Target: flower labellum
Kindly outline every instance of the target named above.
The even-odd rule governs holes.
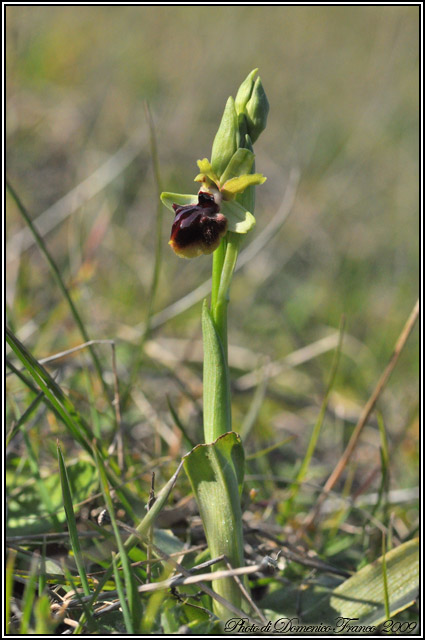
[[[198,195],[198,203],[185,205],[171,204],[175,214],[169,243],[179,257],[192,258],[205,254],[209,254],[218,248],[222,238],[226,234],[228,225],[227,218],[220,212],[220,208],[211,193],[200,191]]]

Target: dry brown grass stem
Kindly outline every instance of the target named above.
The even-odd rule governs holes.
[[[343,472],[357,444],[362,431],[375,406],[378,399],[382,393],[396,365],[400,355],[414,326],[419,314],[419,301],[418,299],[399,336],[388,364],[385,369],[363,410],[345,450],[325,484],[313,510],[312,510],[304,523],[304,528],[310,527],[320,511],[321,506],[326,496],[333,488]]]

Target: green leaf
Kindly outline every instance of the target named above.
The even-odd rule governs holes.
[[[4,614],[5,632],[8,633],[10,624],[11,604],[13,595],[14,577],[14,571],[15,563],[17,552],[15,549],[9,548],[7,550],[6,577],[5,575],[5,591],[4,593],[5,597],[4,601],[5,605]]]
[[[182,465],[181,462],[176,471],[159,493],[153,505],[141,521],[135,528],[140,535],[140,536],[144,537],[153,525],[160,512],[164,506],[175,484]],[[124,545],[127,550],[131,549],[138,541],[138,538],[134,533],[127,538]]]
[[[196,204],[198,203],[198,196],[191,194],[180,194],[167,192],[163,192],[160,197],[163,204],[170,210],[174,213],[173,204],[183,205]]]
[[[90,455],[91,449],[89,442],[93,438],[93,434],[86,422],[81,417],[70,400],[44,367],[39,363],[19,340],[7,326],[6,329],[6,339],[8,343],[25,367],[28,372],[50,402],[51,405],[62,419],[65,425],[71,434]]]
[[[38,561],[37,556],[33,555],[31,563],[29,578],[26,580],[25,587],[21,602],[21,609],[22,613],[20,623],[20,629],[19,631],[20,635],[25,635],[29,633],[29,628],[31,617],[34,607],[36,595],[36,589],[38,577],[37,566],[38,568]]]
[[[213,143],[211,157],[212,170],[219,176],[224,172],[229,162],[236,150],[236,139],[238,127],[237,115],[236,113],[234,99],[229,97],[226,104],[220,125]]]
[[[224,349],[205,300],[202,312],[202,325],[204,349],[203,390],[204,434],[206,442],[211,442],[221,435],[231,430],[230,388],[228,370]]]
[[[232,201],[228,201],[222,202],[221,209],[222,212],[226,217],[228,221],[228,230],[237,233],[244,234],[251,230],[255,226],[256,222],[255,217],[240,204],[234,200]]]
[[[101,365],[82,319],[72,298],[64,282],[59,269],[49,252],[43,238],[39,233],[33,223],[26,209],[12,186],[6,181],[6,185],[18,208],[18,209],[25,220],[40,250],[44,256],[58,285],[68,304],[72,315],[79,329],[84,341],[88,343],[88,348],[91,355],[98,375],[106,397],[108,397],[108,389],[103,377]]]
[[[224,553],[234,567],[243,566],[243,556],[242,517],[240,502],[244,471],[244,454],[239,435],[232,431],[219,437],[215,442],[199,445],[183,458],[183,465],[188,476],[197,501],[205,532],[211,557],[216,557]],[[228,600],[239,608],[241,604],[241,593],[233,578],[226,578],[212,582],[214,591]],[[222,619],[228,618],[234,615],[219,603],[214,602],[214,611]],[[214,565],[215,570],[225,568],[225,563]]]
[[[86,596],[90,595],[90,589],[85,568],[83,556],[81,549],[74,511],[72,498],[70,484],[65,464],[60,446],[58,444],[58,458],[63,500],[71,543],[74,555],[83,590]]]
[[[332,611],[333,617],[358,618],[354,624],[365,626],[377,626],[387,619],[385,608],[385,595],[382,564],[383,560],[382,556],[374,562],[366,566],[333,590],[328,603],[322,601],[305,613],[309,619],[323,620],[323,610]],[[419,588],[419,542],[417,538],[405,543],[389,551],[385,556],[389,601],[389,607],[391,618],[413,604],[418,594]]]
[[[232,197],[239,193],[242,193],[245,189],[251,185],[261,185],[268,179],[261,174],[255,173],[257,174],[242,175],[238,177],[232,178],[223,184],[221,188],[224,197]]]
[[[46,533],[52,531],[52,524],[51,515],[47,512],[32,472],[24,469],[17,475],[14,469],[6,474],[6,482],[10,489],[8,500],[7,535],[11,536],[41,533]],[[67,468],[68,480],[71,486],[72,494],[76,503],[82,502],[92,495],[98,488],[98,481],[95,467],[91,462],[81,460],[71,464]],[[61,523],[65,522],[65,515],[59,473],[51,473],[42,479],[46,490],[49,494],[52,508],[56,515],[57,520]]]
[[[131,618],[125,594],[121,580],[120,574],[118,570],[117,561],[115,554],[114,553],[112,557],[113,571],[116,588],[120,602],[122,612],[127,634],[134,634],[133,622]]]
[[[36,600],[34,608],[35,628],[35,635],[39,636],[53,635],[55,630],[58,625],[58,620],[51,614],[51,604],[49,595],[45,594]]]

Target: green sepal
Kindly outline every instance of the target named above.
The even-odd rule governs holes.
[[[221,207],[221,211],[226,217],[228,221],[228,231],[229,231],[241,234],[245,234],[251,230],[255,226],[256,222],[255,217],[248,210],[235,200],[230,201],[223,201]]]
[[[237,115],[235,109],[234,99],[229,97],[226,104],[220,125],[213,143],[211,157],[211,163],[214,173],[220,176],[224,171],[237,148],[237,132],[238,126]]]
[[[166,192],[162,192],[160,198],[162,203],[170,210],[174,213],[173,204],[183,205],[196,204],[198,203],[198,196],[191,194],[181,194]]]
[[[206,442],[211,442],[221,435],[231,430],[231,407],[229,373],[223,345],[214,323],[206,299],[202,311],[202,327],[204,351],[203,380],[203,403],[204,437]]]
[[[221,184],[225,184],[230,179],[250,173],[254,163],[255,157],[251,150],[243,148],[239,148],[232,157],[221,177]]]
[[[248,186],[255,185],[261,185],[268,179],[261,174],[247,174],[238,177],[232,178],[222,185],[221,192],[225,198],[233,198],[236,194],[243,193]]]

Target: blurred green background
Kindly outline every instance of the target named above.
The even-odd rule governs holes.
[[[163,189],[191,194],[197,159],[208,156],[225,102],[252,68],[258,67],[271,106],[268,127],[256,144],[256,167],[269,178],[257,191],[257,226],[247,243],[258,237],[290,195],[293,202],[286,223],[234,278],[229,321],[233,379],[254,369],[265,357],[275,361],[338,331],[342,313],[347,320],[343,354],[314,463],[320,480],[326,478],[386,363],[418,295],[418,61],[419,7],[294,7],[158,7],[8,6],[6,10],[7,44],[7,175],[34,219],[56,204],[49,222],[39,217],[39,227],[84,318],[91,338],[116,338],[120,382],[125,386],[129,370],[137,361],[154,263],[157,202],[145,108],[148,101],[155,125]],[[42,256],[25,231],[25,225],[9,197],[6,221],[8,242],[7,271],[8,322],[38,359],[83,342]],[[294,461],[303,456],[329,376],[332,349],[295,367],[287,367],[272,380],[246,447],[257,449],[290,435],[297,436],[285,453],[276,456],[274,468],[290,473]],[[192,342],[200,339],[200,301],[163,323],[159,315],[137,381],[164,421],[170,421],[163,390],[168,391],[195,435],[200,419],[183,400],[178,383],[164,381],[163,359],[156,360],[159,347],[168,355],[175,351],[193,397],[200,398],[201,365]],[[393,486],[406,487],[417,484],[418,333],[416,328],[378,405],[395,451]],[[154,310],[158,313],[196,288],[210,276],[211,256],[188,261],[177,258],[167,245],[172,218],[165,210],[160,284]],[[364,433],[358,455],[358,484],[379,460],[379,435],[374,418]],[[88,359],[81,353],[62,374],[62,382],[84,406],[85,387],[72,369]],[[242,423],[256,388],[234,394],[235,429]],[[125,413],[129,433],[147,419],[139,405]],[[98,348],[106,369],[110,369],[110,353]]]

